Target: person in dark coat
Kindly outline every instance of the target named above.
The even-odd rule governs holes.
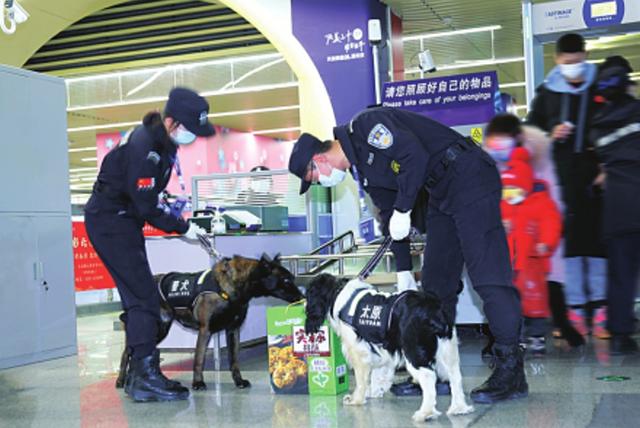
[[[404,110],[386,107],[376,107],[359,112],[348,124],[334,128],[334,140],[324,142],[305,132],[293,147],[288,169],[302,180],[301,193],[306,192],[312,183],[330,187],[340,184],[349,169],[371,196],[375,205],[390,212],[389,234],[396,241],[405,239],[410,233],[411,215],[419,190],[426,187],[429,193],[426,227],[428,242],[425,248],[422,282],[423,288],[434,292],[442,299],[444,311],[452,325],[455,321],[458,287],[465,262],[474,288],[484,301],[484,311],[496,340],[494,372],[486,382],[470,394],[475,402],[490,403],[529,395],[524,371],[522,351],[518,345],[521,321],[521,313],[518,293],[513,284],[507,242],[500,216],[501,182],[495,163],[479,146],[448,127],[424,116]],[[394,198],[377,198],[377,189],[394,193]]]
[[[557,65],[550,71],[544,83],[538,87],[527,120],[529,124],[536,126],[549,133],[553,141],[552,153],[564,206],[564,225],[565,291],[568,308],[568,317],[574,328],[584,336],[590,334],[586,319],[586,306],[595,308],[593,319],[599,330],[603,330],[606,323],[606,261],[601,229],[602,203],[602,189],[595,184],[601,171],[588,134],[594,107],[593,98],[593,85],[597,71],[595,65],[586,62],[585,40],[579,34],[566,34],[557,40],[555,60]],[[608,331],[597,333],[602,337],[608,337]]]
[[[194,223],[188,224],[180,215],[159,204],[159,196],[167,186],[175,163],[179,144],[191,143],[198,136],[212,136],[215,128],[208,121],[209,106],[206,100],[191,90],[184,88],[174,88],[169,95],[164,114],[152,112],[145,116],[142,124],[129,133],[103,160],[92,194],[85,208],[85,223],[90,241],[116,283],[125,313],[127,346],[132,350],[131,368],[124,391],[136,401],[167,401],[185,399],[190,395],[188,389],[164,376],[159,367],[159,355],[156,345],[160,315],[159,293],[148,262],[142,229],[146,222],[164,231],[183,234],[190,239],[197,239],[197,235],[207,233]]]
[[[598,76],[596,101],[601,105],[593,119],[591,136],[596,146],[596,152],[605,169],[604,192],[604,234],[609,258],[608,281],[608,297],[609,311],[608,328],[612,335],[610,350],[612,354],[624,354],[638,352],[638,345],[631,337],[635,330],[634,304],[636,295],[638,274],[640,270],[640,200],[637,196],[640,188],[640,102],[630,95],[630,88],[636,85],[628,78],[631,68],[618,60],[608,60],[602,65]]]

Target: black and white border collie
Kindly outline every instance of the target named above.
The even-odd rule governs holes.
[[[475,409],[466,403],[462,386],[456,330],[447,323],[441,308],[439,300],[435,295],[418,291],[407,291],[397,294],[379,293],[369,284],[357,279],[345,281],[328,274],[320,274],[309,284],[306,294],[306,332],[316,332],[326,319],[341,339],[343,353],[354,370],[356,382],[354,392],[343,397],[344,405],[363,405],[367,398],[381,397],[392,385],[396,367],[405,359],[408,371],[418,382],[424,394],[420,409],[413,414],[413,421],[420,422],[441,415],[436,409],[436,372],[440,379],[450,381],[452,399],[447,415],[458,415],[470,413]],[[371,318],[374,307],[370,304],[357,306],[367,299],[377,299],[384,308],[375,309],[376,315],[383,315],[375,320],[383,320],[382,330],[365,333],[370,337],[380,338],[376,344],[364,338],[360,327],[376,325]]]

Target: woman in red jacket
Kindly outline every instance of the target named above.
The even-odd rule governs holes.
[[[501,205],[503,223],[507,234],[514,274],[514,282],[521,295],[524,324],[523,337],[526,337],[527,348],[535,354],[543,354],[545,350],[545,336],[547,332],[547,319],[550,315],[548,299],[547,277],[550,271],[550,259],[558,245],[561,235],[561,215],[556,205],[549,195],[547,183],[541,180],[534,180],[528,151],[521,147],[515,149],[501,174],[503,185],[503,199]]]

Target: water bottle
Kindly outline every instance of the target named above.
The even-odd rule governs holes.
[[[218,207],[214,212],[212,223],[212,232],[215,234],[222,234],[226,233],[226,223],[223,216],[224,208]]]

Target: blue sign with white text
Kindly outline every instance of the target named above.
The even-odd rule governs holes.
[[[585,0],[583,7],[583,16],[585,24],[589,28],[614,25],[621,24],[624,17],[625,7],[624,0]]]
[[[448,126],[466,125],[470,123],[469,119],[473,117],[473,123],[482,123],[490,121],[496,113],[496,103],[498,91],[498,80],[496,71],[472,73],[425,79],[385,83],[383,93],[383,106],[401,108],[423,114]]]

